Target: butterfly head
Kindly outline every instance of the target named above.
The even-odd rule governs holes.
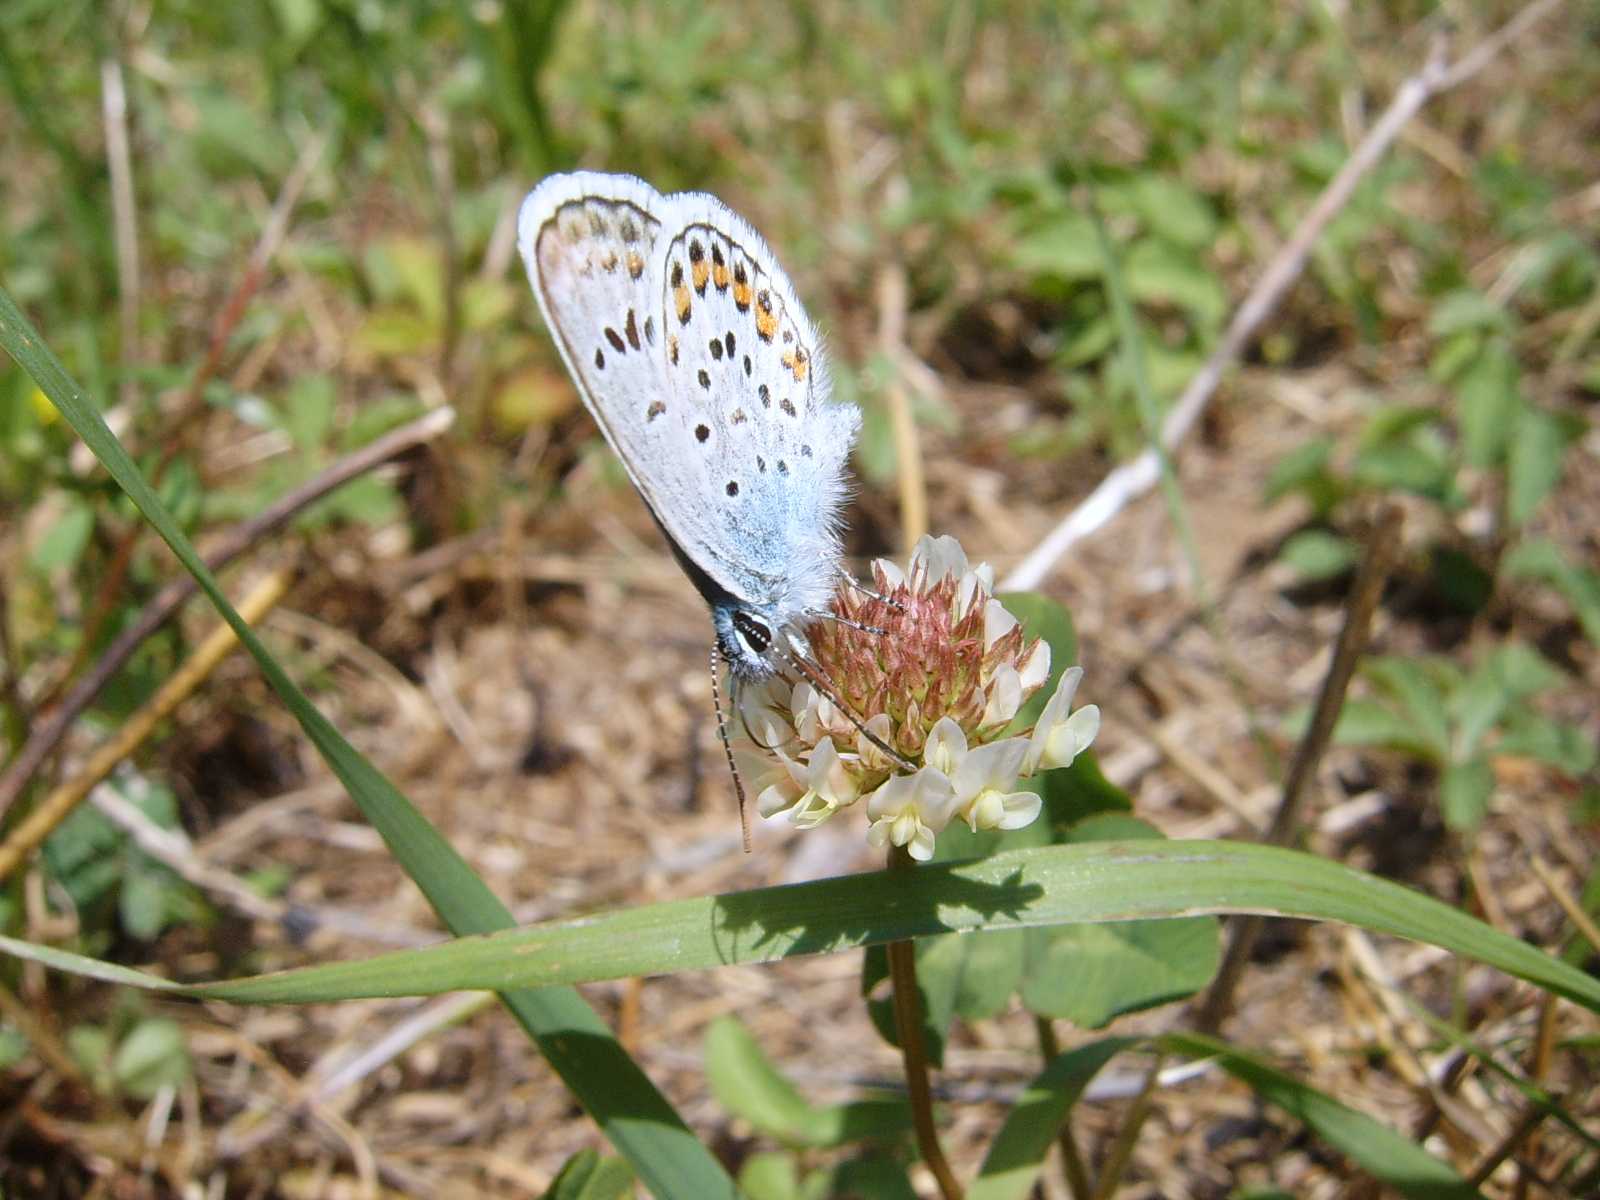
[[[735,601],[712,606],[712,617],[720,652],[736,682],[755,682],[768,678],[781,669],[784,656],[798,640],[801,647],[805,644],[797,633],[760,608]]]

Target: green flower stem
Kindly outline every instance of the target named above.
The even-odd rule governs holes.
[[[1058,1133],[1058,1144],[1061,1151],[1064,1177],[1074,1200],[1090,1200],[1094,1193],[1093,1184],[1071,1129],[1070,1109]],[[1039,1016],[1034,1019],[1042,1055],[1047,1064],[1059,1055],[1061,1047],[1050,1018]]]
[[[897,1035],[901,1049],[918,1146],[923,1159],[935,1177],[944,1200],[962,1200],[964,1193],[943,1153],[935,1126],[916,970],[914,941],[890,942],[886,947],[892,989]],[[890,868],[910,868],[915,865],[904,848],[892,847],[887,861]]]

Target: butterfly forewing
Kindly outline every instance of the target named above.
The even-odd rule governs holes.
[[[835,527],[843,492],[843,467],[859,418],[853,406],[831,404],[819,339],[771,252],[751,227],[714,197],[698,194],[661,195],[633,177],[582,173],[549,178],[528,196],[519,219],[520,244],[542,311],[592,413],[679,554],[735,600],[759,607],[779,626],[828,601],[839,559]]]
[[[642,182],[628,177],[580,173],[549,178],[524,201],[519,220],[519,239],[532,286],[548,326],[590,412],[654,510],[649,466],[656,461],[663,429],[658,420],[664,391],[658,293],[653,274],[658,268],[662,197]]]

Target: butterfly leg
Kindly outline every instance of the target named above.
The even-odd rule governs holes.
[[[841,567],[837,571],[839,577],[847,586],[870,599],[883,603],[898,611],[904,611],[905,607],[903,603],[864,585]]]

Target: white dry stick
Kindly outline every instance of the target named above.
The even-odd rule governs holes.
[[[1270,263],[1234,315],[1219,345],[1181,394],[1163,422],[1159,442],[1166,453],[1175,450],[1195,424],[1223,377],[1302,271],[1314,245],[1330,221],[1345,207],[1361,180],[1377,165],[1405,126],[1432,97],[1471,78],[1525,31],[1559,5],[1562,0],[1536,0],[1453,64],[1446,61],[1442,45],[1436,43],[1422,69],[1404,81],[1390,105],[1359,144]],[[1152,488],[1161,476],[1157,450],[1151,447],[1130,462],[1115,469],[1037,545],[998,586],[1003,591],[1036,589],[1056,563],[1074,544],[1102,528],[1133,500]]]

